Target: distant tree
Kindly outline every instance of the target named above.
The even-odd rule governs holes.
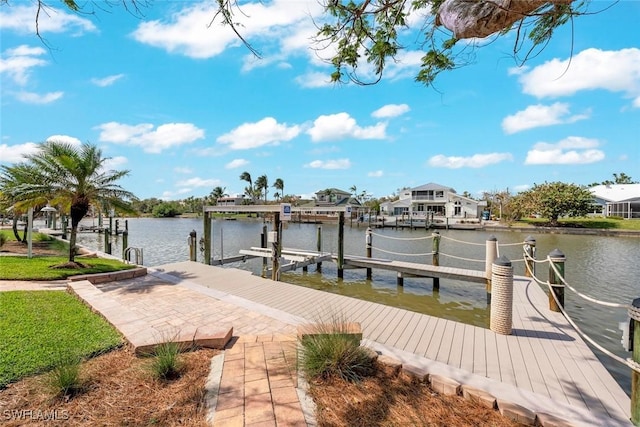
[[[552,226],[557,226],[559,218],[563,216],[576,217],[583,216],[590,212],[593,201],[593,195],[586,187],[573,184],[558,182],[545,183],[543,184],[535,184],[533,188],[519,194],[513,206],[517,205],[522,212],[526,212],[538,214],[545,218],[547,218]]]
[[[593,187],[599,185],[603,185],[626,184],[635,184],[639,182],[633,181],[631,177],[627,175],[623,172],[620,173],[613,173],[614,180],[607,180],[600,182],[596,182],[589,185],[589,187]]]
[[[249,172],[245,171],[240,175],[239,179],[247,182],[249,186],[245,187],[244,194],[246,194],[249,198],[251,202],[255,202],[255,193],[253,185],[252,178]]]
[[[260,175],[256,180],[254,184],[255,189],[257,194],[261,196],[263,193],[264,195],[264,200],[265,204],[267,202],[268,188],[268,186],[269,188],[267,175]]]
[[[175,201],[166,201],[161,203],[154,207],[153,212],[153,216],[157,218],[164,218],[175,217],[183,213],[183,210],[179,202]]]
[[[275,192],[274,197],[277,199],[282,196],[284,195],[284,182],[281,178],[277,178],[272,186],[276,189],[280,191],[276,193]]]
[[[77,231],[79,223],[89,211],[91,205],[107,206],[122,212],[134,212],[129,201],[137,198],[131,193],[115,183],[129,174],[128,170],[117,171],[104,169],[104,165],[109,158],[103,157],[101,150],[94,145],[86,143],[79,147],[66,143],[54,141],[48,141],[39,145],[35,153],[24,156],[26,161],[13,166],[2,166],[0,173],[0,188],[8,190],[13,200],[24,205],[35,205],[50,201],[54,204],[63,206],[71,218],[71,229],[69,243],[69,267],[79,267],[75,260]]]
[[[220,186],[215,186],[209,195],[209,199],[211,203],[215,205],[219,199],[223,197],[227,197],[228,195],[226,192],[226,188],[224,188]]]

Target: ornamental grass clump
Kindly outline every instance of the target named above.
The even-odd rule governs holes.
[[[179,378],[183,369],[183,364],[180,356],[183,350],[182,346],[178,343],[170,341],[166,341],[156,346],[156,347],[151,355],[152,357],[148,366],[150,372],[155,379],[164,380],[170,380]]]
[[[339,378],[346,381],[354,382],[359,381],[375,372],[375,362],[366,348],[360,346],[359,339],[342,328],[343,323],[333,323],[326,325],[319,325],[314,333],[302,337],[300,343],[299,364],[308,380],[324,380],[334,378]]]
[[[67,399],[76,395],[81,392],[84,386],[84,382],[81,376],[80,367],[81,369],[81,358],[72,354],[62,354],[55,362],[53,367],[46,377],[48,385],[55,396],[61,397]]]

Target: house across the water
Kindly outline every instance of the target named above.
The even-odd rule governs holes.
[[[434,183],[429,183],[421,186],[403,190],[399,196],[398,200],[381,204],[381,213],[392,216],[402,216],[414,219],[420,219],[434,216],[433,217],[461,219],[477,219],[481,217],[481,213],[486,207],[486,202],[476,200],[457,194],[453,188]]]
[[[595,203],[602,207],[602,213],[605,217],[614,216],[621,217],[627,219],[636,218],[640,218],[640,184],[610,184],[606,185],[598,185],[589,189],[593,195]]]

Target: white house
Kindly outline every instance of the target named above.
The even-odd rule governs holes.
[[[386,214],[396,216],[426,217],[428,215],[432,215],[436,217],[465,219],[463,218],[479,218],[481,209],[485,207],[486,203],[468,198],[460,195],[452,188],[433,183],[429,183],[418,187],[403,190],[399,196],[399,199],[393,202],[387,202],[381,205],[381,211]]]
[[[608,185],[599,185],[589,188],[594,197],[595,202],[602,207],[603,216],[616,216],[629,219],[634,218],[640,218],[640,184],[612,184]]]

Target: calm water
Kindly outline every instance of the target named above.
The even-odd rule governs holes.
[[[484,270],[484,244],[491,234],[498,239],[501,254],[514,261],[514,274],[524,275],[521,245],[507,246],[513,243],[520,243],[530,234],[536,239],[537,258],[541,259],[554,249],[560,249],[567,256],[565,277],[571,285],[586,294],[601,300],[628,303],[640,296],[640,239],[631,237],[605,237],[508,232],[491,232],[452,230],[441,230],[440,265]],[[405,278],[403,287],[396,286],[396,273],[374,270],[372,280],[366,280],[364,270],[344,270],[344,280],[338,280],[335,263],[324,262],[321,274],[315,271],[315,266],[310,266],[308,272],[297,271],[282,274],[283,281],[373,301],[427,314],[488,328],[489,312],[484,285],[453,281],[441,280],[440,292],[433,292],[430,278]],[[128,220],[128,245],[143,249],[144,265],[151,266],[189,260],[188,232],[196,231],[198,240],[202,237],[203,219],[164,219],[136,218]],[[585,301],[566,290],[565,308],[581,329],[604,347],[622,357],[631,357],[621,347],[618,323],[627,319],[626,310],[608,308]],[[431,231],[413,230],[374,229],[372,257],[431,263],[432,240],[423,238],[431,235]],[[261,221],[236,221],[214,220],[212,233],[214,258],[235,256],[242,249],[260,245]],[[318,224],[286,224],[283,233],[283,247],[316,251]],[[365,256],[365,226],[350,228],[348,222],[345,228],[345,254]],[[626,391],[630,394],[630,370],[604,355],[596,353]],[[337,253],[337,227],[332,224],[322,224],[322,251]],[[104,251],[104,236],[96,233],[79,233],[78,243],[96,250]],[[261,274],[262,260],[255,259],[228,265]],[[122,254],[121,237],[112,237],[112,254]],[[537,272],[539,278],[546,279],[548,266],[542,263]],[[202,261],[202,253],[198,250],[198,260]],[[401,254],[423,254],[417,257]],[[124,228],[124,221],[120,219],[120,228]],[[469,259],[461,260],[446,255]],[[85,224],[92,225],[90,218]]]

